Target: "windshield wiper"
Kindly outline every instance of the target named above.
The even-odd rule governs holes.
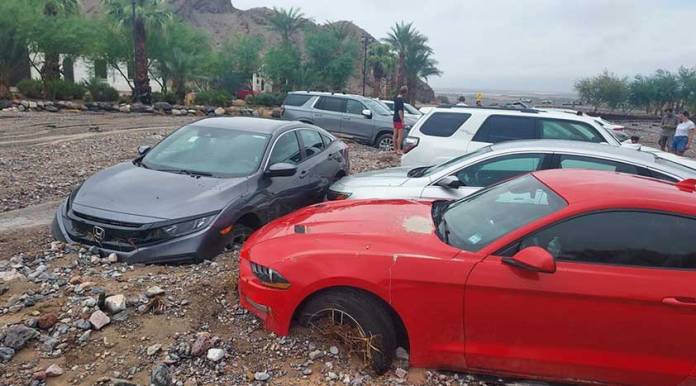
[[[409,170],[407,174],[407,177],[421,177],[432,167],[428,166],[422,166],[424,167],[419,167]]]
[[[192,176],[212,176],[212,173],[206,172],[189,170],[185,169],[156,169],[159,171],[175,173],[180,174],[184,174]]]

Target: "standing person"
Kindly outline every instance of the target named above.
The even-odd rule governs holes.
[[[408,88],[406,86],[402,86],[399,91],[398,95],[394,98],[393,102],[394,106],[393,125],[394,130],[393,135],[393,144],[395,152],[399,155],[402,154],[401,147],[403,139],[404,123],[405,122],[404,117],[404,103],[405,103],[404,99],[408,92]]]
[[[668,148],[672,142],[675,132],[676,127],[679,123],[677,116],[673,112],[673,108],[666,108],[661,120],[661,135],[659,139],[658,143],[662,151],[668,151]]]
[[[683,155],[685,151],[689,149],[693,136],[693,131],[696,126],[689,118],[689,113],[685,111],[677,115],[680,122],[676,127],[672,143],[672,149],[675,154]]]
[[[463,95],[458,98],[458,103],[455,105],[460,106],[469,106],[466,103],[466,99]]]

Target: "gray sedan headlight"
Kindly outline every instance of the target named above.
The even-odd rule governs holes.
[[[167,239],[186,235],[204,229],[209,226],[216,215],[209,215],[203,217],[172,224],[170,224],[157,228],[152,231],[151,238],[157,240]]]

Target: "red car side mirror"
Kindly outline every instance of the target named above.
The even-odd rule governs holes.
[[[535,246],[531,246],[518,251],[513,257],[503,257],[502,261],[507,264],[518,268],[536,272],[548,273],[552,273],[556,272],[556,266],[554,257],[546,250],[540,247]]]

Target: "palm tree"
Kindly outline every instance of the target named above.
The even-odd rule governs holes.
[[[172,17],[172,13],[167,9],[163,0],[136,0],[135,5],[135,23],[133,26],[132,8],[132,4],[131,0],[103,0],[106,7],[107,15],[115,21],[123,26],[129,31],[134,30],[135,57],[134,62],[135,73],[134,80],[134,91],[133,100],[147,104],[151,104],[151,90],[149,82],[148,70],[149,66],[148,57],[146,48],[147,38],[147,31],[155,31],[161,29]]]
[[[77,0],[43,0],[43,15],[52,18],[62,16],[76,15],[79,11],[79,5]],[[45,55],[43,68],[41,70],[43,80],[50,80],[59,79],[61,74],[60,63],[60,52],[48,51],[43,53]]]
[[[432,48],[428,46],[428,39],[414,28],[412,23],[401,22],[394,25],[387,37],[383,41],[390,45],[398,55],[397,82],[397,86],[407,85],[409,88],[409,100],[414,103],[416,94],[416,87],[419,79],[442,74],[437,67],[437,63],[432,57],[433,52]]]
[[[288,9],[273,7],[272,12],[268,19],[270,29],[278,32],[281,36],[283,43],[287,44],[290,40],[293,34],[300,30],[305,24],[307,20],[299,8],[294,8],[292,7]]]
[[[389,74],[393,72],[396,62],[396,56],[389,45],[377,42],[373,42],[368,49],[368,63],[369,65],[376,83],[373,92],[375,97],[384,97],[383,80],[388,78]]]

